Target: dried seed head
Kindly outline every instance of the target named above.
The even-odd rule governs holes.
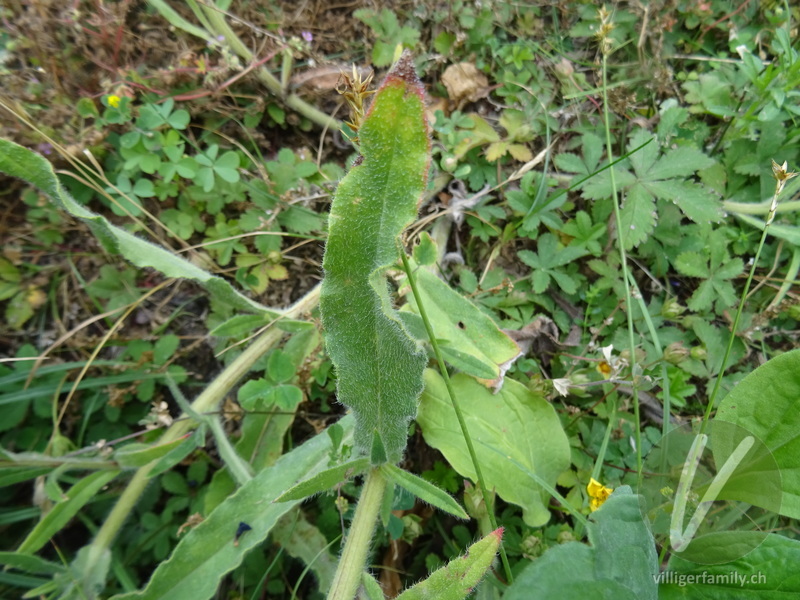
[[[354,64],[352,68],[352,75],[342,72],[336,87],[337,92],[342,95],[350,108],[351,114],[351,121],[344,121],[355,132],[357,132],[366,113],[365,104],[365,99],[376,91],[372,90],[368,90],[374,75],[373,71],[362,81],[361,74]]]

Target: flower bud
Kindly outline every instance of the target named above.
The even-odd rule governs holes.
[[[689,355],[690,351],[684,347],[682,341],[674,342],[668,345],[663,354],[664,359],[671,364],[676,365],[686,359]]]
[[[699,346],[695,346],[690,351],[690,355],[693,359],[700,360],[707,360],[707,351],[705,347]]]
[[[686,308],[679,303],[676,298],[668,298],[661,307],[661,315],[666,319],[670,320],[678,318],[685,312]]]

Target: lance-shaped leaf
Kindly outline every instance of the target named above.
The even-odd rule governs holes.
[[[266,313],[273,319],[280,316],[279,312],[269,310],[238,292],[224,279],[214,276],[174,253],[146,241],[110,223],[106,218],[91,211],[76,202],[65,190],[55,175],[52,165],[40,155],[7,140],[0,139],[0,171],[21,179],[33,185],[49,196],[54,203],[85,223],[107,251],[121,255],[139,268],[152,267],[167,277],[191,279],[203,286],[220,301],[233,307],[250,312]]]
[[[212,511],[203,522],[183,536],[169,559],[162,562],[154,572],[148,584],[140,591],[114,596],[114,600],[206,600],[214,596],[223,576],[240,565],[246,553],[263,542],[279,519],[296,505],[298,501],[280,503],[272,502],[278,495],[301,477],[315,474],[326,466],[331,448],[330,437],[326,434],[320,434],[285,454],[272,466],[262,470]],[[352,418],[348,416],[339,421],[348,441],[353,425]],[[237,539],[242,523],[250,528]]]
[[[398,596],[396,600],[423,600],[428,599],[449,600],[461,600],[467,597],[478,584],[490,567],[499,547],[503,532],[502,527],[490,533],[483,539],[470,546],[466,555],[453,560],[445,566],[431,574],[426,580],[421,581]]]
[[[415,415],[417,398],[422,390],[422,372],[427,358],[404,328],[389,298],[386,272],[398,259],[398,239],[403,230],[415,219],[422,194],[425,188],[430,161],[430,137],[424,109],[424,94],[409,54],[404,54],[379,88],[358,132],[362,155],[339,185],[331,209],[328,238],[323,264],[325,275],[321,291],[320,306],[328,351],[337,370],[339,401],[351,408],[356,418],[355,445],[367,455],[379,440],[388,462],[399,462],[405,447],[408,423]]]

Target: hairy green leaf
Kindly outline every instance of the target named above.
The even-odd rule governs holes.
[[[278,519],[295,506],[296,502],[275,503],[271,501],[299,478],[320,471],[327,463],[331,446],[330,437],[323,432],[281,457],[274,466],[262,470],[221,504],[200,524],[183,537],[169,559],[159,565],[144,590],[116,596],[116,600],[168,599],[173,600],[206,600],[214,596],[222,577],[241,563],[246,553],[263,542]],[[237,541],[235,536],[240,521],[253,528]],[[338,422],[350,434],[353,423],[349,415]]]
[[[462,519],[468,519],[468,515],[460,505],[448,493],[423,479],[394,465],[388,464],[381,467],[388,480],[401,487],[426,503],[455,516]]]
[[[503,596],[505,600],[521,600],[555,598],[562,600],[583,600],[588,597],[606,600],[654,600],[659,596],[655,578],[658,572],[658,559],[654,539],[642,517],[637,496],[632,494],[629,486],[623,486],[615,491],[599,510],[592,514],[588,534],[591,546],[576,542],[555,546],[525,568]]]
[[[361,458],[327,469],[295,485],[276,498],[274,502],[283,502],[295,500],[300,500],[323,491],[332,490],[338,485],[352,478],[365,472],[369,466],[369,461],[365,458]]]
[[[339,185],[331,209],[328,240],[323,263],[325,275],[321,290],[320,307],[328,351],[337,370],[339,401],[352,409],[356,419],[355,445],[366,455],[374,448],[373,437],[377,435],[389,461],[398,463],[405,447],[408,421],[415,416],[417,398],[422,390],[422,375],[427,357],[405,330],[392,305],[387,286],[386,272],[398,259],[398,237],[414,219],[426,184],[430,160],[430,141],[425,112],[423,88],[416,75],[410,55],[405,53],[380,87],[359,131],[362,155]]]
[[[137,267],[152,267],[167,277],[191,279],[202,285],[221,301],[241,310],[260,312],[271,312],[261,305],[248,298],[233,288],[226,280],[212,275],[171,252],[148,242],[112,224],[104,217],[92,212],[76,202],[64,189],[56,177],[51,164],[41,156],[8,140],[0,139],[0,171],[28,182],[47,194],[59,207],[86,223],[106,250],[123,256]],[[276,311],[273,316],[280,315]]]
[[[468,597],[474,588],[478,584],[490,567],[499,547],[503,531],[501,527],[469,547],[466,554],[453,560],[443,567],[432,573],[429,577],[403,592],[396,600],[461,600]]]

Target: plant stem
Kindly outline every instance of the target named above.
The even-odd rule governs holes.
[[[283,332],[276,327],[270,327],[249,346],[227,367],[209,385],[195,400],[190,407],[197,413],[203,413],[214,409],[241,377],[247,373],[256,361],[282,338]],[[106,519],[91,544],[93,551],[99,556],[102,551],[110,547],[114,538],[133,509],[150,480],[148,475],[156,461],[138,469]],[[316,286],[297,302],[283,313],[285,318],[294,319],[312,310],[318,304],[320,287]],[[193,419],[183,419],[174,423],[163,435],[158,443],[168,443],[177,439],[186,433],[193,425]]]
[[[429,320],[411,268],[405,252],[401,251],[400,253],[404,269],[406,273],[430,342],[435,355],[452,404],[468,449],[476,476],[493,530],[498,528],[494,511],[494,506],[489,495],[480,467],[479,461],[462,412],[451,383],[447,368]],[[504,546],[501,541],[500,548],[500,554],[507,580],[509,584],[513,582],[513,576]]]
[[[722,206],[724,211],[748,215],[764,215],[770,212],[772,200],[764,202],[752,203],[728,201],[723,201]],[[800,210],[800,201],[788,201],[781,204],[778,212],[792,212]]]
[[[314,107],[295,94],[286,95],[280,81],[270,73],[266,67],[262,66],[257,69],[257,74],[259,78],[273,95],[281,99],[286,106],[322,127],[337,129],[341,127],[341,122]],[[254,55],[229,26],[225,19],[224,14],[213,6],[203,4],[202,8],[213,30],[213,37],[223,36],[230,49],[247,62],[253,62]]]
[[[625,288],[626,310],[628,324],[631,382],[635,424],[635,437],[637,461],[637,478],[641,480],[642,470],[641,429],[638,390],[635,372],[635,363],[636,359],[633,317],[633,306],[628,272],[627,259],[615,177],[615,172],[612,167],[609,172],[613,195],[613,204],[617,234],[617,239],[620,255],[623,281]],[[602,90],[607,153],[609,162],[613,159],[613,152],[610,128],[610,122],[607,79],[607,64],[608,52],[603,52],[602,72],[603,82]],[[598,456],[598,461],[602,461],[602,457]]]
[[[327,596],[328,600],[353,600],[356,595],[366,563],[377,518],[386,488],[386,480],[379,468],[373,466],[368,473],[357,505],[354,518],[350,528],[331,588]]]
[[[772,219],[770,218],[765,224],[756,253],[747,278],[746,283],[741,295],[740,300],[734,320],[726,349],[722,359],[715,383],[706,408],[700,430],[700,434],[704,433],[716,400],[727,365],[735,338],[743,308],[755,273],[762,249],[765,243],[768,233],[770,223]],[[773,205],[777,200],[778,190],[777,189],[773,201]],[[774,217],[774,210],[770,215]]]

